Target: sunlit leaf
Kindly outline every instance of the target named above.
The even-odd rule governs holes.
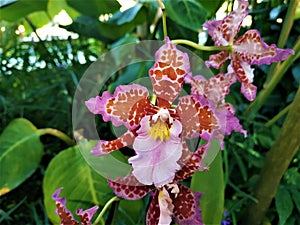
[[[208,171],[199,171],[192,176],[191,183],[191,189],[197,191],[204,192],[200,200],[200,206],[202,213],[203,220],[205,224],[221,224],[222,217],[224,208],[224,186],[223,173],[221,152],[219,152],[214,161],[211,163]]]
[[[96,0],[67,0],[67,4],[83,14],[84,15],[90,16],[98,19],[101,14],[105,14],[112,13],[116,11],[120,8],[120,5],[118,1],[114,0],[100,0],[102,1]]]
[[[74,19],[79,16],[80,16],[80,13],[73,8],[68,5],[66,1],[67,0],[58,0],[60,1],[54,0],[48,0],[48,12],[49,14],[52,18],[63,10],[73,19]]]
[[[63,187],[61,195],[67,199],[67,206],[70,210],[72,212],[79,208],[87,209],[95,205],[103,206],[113,195],[112,191],[108,185],[106,179],[91,169],[80,153],[78,146],[75,146],[62,151],[55,157],[52,160],[47,168],[43,182],[44,203],[48,215],[53,224],[59,224],[59,219],[55,212],[55,202],[51,199],[52,195],[56,189]]]
[[[28,178],[31,174],[35,171],[39,164],[43,153],[43,147],[41,142],[39,138],[40,134],[37,128],[29,121],[25,119],[15,119],[6,127],[0,137],[0,169],[1,173],[0,186],[0,195],[4,194],[15,188]]]
[[[165,5],[167,14],[170,18],[179,24],[189,29],[196,31],[198,31],[202,29],[202,25],[205,21],[207,17],[208,13],[208,11],[199,3],[195,1],[191,0],[175,0],[171,1],[164,1]]]
[[[106,22],[108,23],[117,24],[115,25],[120,25],[131,22],[137,15],[140,10],[141,10],[142,6],[142,4],[136,4],[136,5],[122,12],[119,11],[113,14],[113,16]]]
[[[16,2],[11,4],[4,7],[0,8],[0,11],[1,19],[6,20],[12,22],[25,17],[29,14],[33,12],[40,11],[46,11],[47,9],[48,0],[40,0],[36,1],[26,0],[19,0]]]

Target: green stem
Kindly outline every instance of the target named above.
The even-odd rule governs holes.
[[[164,37],[169,36],[167,35],[167,31],[166,16],[165,7],[161,0],[158,0],[159,5],[162,11],[162,15],[163,29]]]
[[[221,51],[223,50],[228,51],[232,51],[232,46],[203,46],[191,41],[183,39],[176,39],[178,40],[173,40],[171,41],[175,44],[180,44],[187,45],[199,50],[206,51]]]
[[[258,200],[258,204],[252,201],[247,206],[240,224],[245,225],[260,225],[262,222],[267,212],[271,202],[276,193],[277,187],[282,177],[299,149],[300,145],[300,87],[299,87],[294,100],[280,132],[277,138],[271,148],[266,154],[265,163],[262,169],[257,183],[253,191],[253,196]]]
[[[292,104],[290,104],[282,110],[270,120],[263,126],[268,127],[269,127],[273,125],[275,123],[284,115],[288,112]]]
[[[274,71],[273,77],[266,87],[260,91],[257,97],[254,102],[253,101],[245,111],[244,114],[247,117],[254,115],[262,106],[266,100],[280,81],[285,73],[288,69],[293,63],[293,62],[299,58],[300,54],[300,39],[299,37],[293,49],[295,53],[295,55],[291,55],[282,63],[280,65],[278,69]]]
[[[107,202],[98,216],[93,224],[94,225],[96,225],[100,224],[100,221],[104,221],[103,220],[103,216],[106,211],[111,204],[115,201],[119,201],[119,198],[116,196],[113,197]],[[101,222],[101,223],[102,225],[103,223]]]
[[[38,131],[40,134],[41,135],[49,134],[54,136],[62,140],[67,144],[70,146],[74,146],[75,144],[74,140],[72,140],[69,136],[62,132],[56,129],[50,128],[46,128],[42,129],[39,129]]]
[[[286,42],[294,22],[294,18],[297,7],[299,3],[299,0],[291,0],[289,4],[288,10],[286,15],[285,18],[278,41],[277,46],[279,48],[284,48],[284,46]],[[275,63],[277,64],[272,64],[269,71],[264,85],[267,86],[271,79],[273,75],[274,71],[276,71],[276,70],[280,64],[281,63]]]

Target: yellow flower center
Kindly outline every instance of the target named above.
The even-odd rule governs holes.
[[[164,122],[159,119],[151,126],[150,132],[149,130],[149,134],[154,140],[161,139],[159,140],[163,141],[167,139],[170,138],[170,133],[169,128],[166,122]]]

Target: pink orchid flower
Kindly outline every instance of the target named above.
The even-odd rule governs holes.
[[[225,132],[225,123],[222,118],[223,112],[217,112],[214,105],[208,100],[201,96],[195,95],[189,95],[179,98],[178,104],[175,109],[172,105],[173,101],[177,98],[182,88],[184,77],[189,73],[190,67],[188,55],[178,50],[170,40],[166,37],[166,43],[155,53],[155,63],[149,72],[153,87],[153,91],[156,96],[156,104],[151,104],[149,93],[145,87],[135,84],[118,86],[113,95],[106,91],[99,97],[92,98],[86,102],[88,109],[95,114],[101,114],[105,121],[111,121],[113,125],[117,126],[124,125],[129,130],[120,137],[112,141],[108,141],[100,140],[92,150],[92,155],[101,156],[123,147],[132,145],[137,154],[128,160],[132,165],[134,174],[139,182],[146,185],[151,185],[160,186],[170,182],[174,179],[175,173],[184,162],[179,162],[182,157],[184,140],[195,138],[200,136],[203,140],[208,141],[215,136],[215,131]]]
[[[117,196],[130,200],[136,200],[141,198],[151,192],[152,199],[147,212],[146,221],[147,225],[169,225],[173,220],[180,225],[190,225],[192,224],[203,225],[202,216],[199,206],[199,199],[203,193],[193,191],[184,185],[177,182],[186,179],[194,174],[196,171],[205,169],[202,164],[202,160],[209,147],[209,143],[199,146],[198,150],[191,154],[187,162],[180,170],[176,172],[173,182],[164,185],[156,188],[154,185],[145,185],[140,183],[132,173],[123,178],[118,178],[115,180],[108,180],[108,184],[114,191]]]
[[[76,210],[76,214],[80,217],[81,223],[76,220],[75,220],[72,214],[66,207],[66,199],[64,198],[59,197],[59,196],[61,192],[62,188],[58,188],[54,193],[52,197],[53,200],[56,201],[56,212],[60,218],[60,225],[92,225],[92,218],[98,209],[98,205],[84,211],[80,208],[81,209]]]
[[[230,135],[232,131],[243,133],[246,138],[247,134],[247,131],[243,129],[239,122],[238,118],[234,117],[235,110],[232,104],[225,102],[225,98],[229,93],[231,85],[236,82],[235,73],[232,71],[225,74],[220,73],[214,76],[207,80],[205,77],[200,75],[196,76],[185,76],[185,82],[191,84],[191,91],[193,94],[203,96],[213,102],[216,106],[217,111],[226,111],[226,128],[225,135]],[[223,136],[225,134],[219,133],[219,135]],[[223,147],[223,141],[220,146]]]
[[[229,67],[231,67],[235,73],[237,78],[241,83],[241,91],[248,100],[251,101],[255,99],[257,87],[252,84],[254,73],[250,66],[256,64],[256,65],[269,64],[286,59],[289,55],[295,53],[290,49],[278,49],[275,44],[267,45],[262,39],[259,32],[256,30],[249,30],[237,39],[235,38],[239,31],[244,18],[248,15],[248,2],[244,0],[239,0],[238,8],[232,12],[222,20],[215,20],[204,23],[203,26],[208,29],[210,35],[217,46],[232,46],[232,51],[221,51],[220,53],[210,56],[210,60],[206,61],[206,65],[209,67],[213,67],[219,69],[227,59],[231,60]]]

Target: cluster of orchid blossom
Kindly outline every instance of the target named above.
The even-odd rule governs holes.
[[[149,72],[156,101],[152,103],[147,88],[136,84],[122,85],[117,87],[113,94],[106,91],[102,95],[88,100],[85,104],[92,113],[102,115],[104,121],[111,121],[114,126],[124,125],[128,130],[120,137],[112,141],[106,141],[100,140],[91,151],[95,156],[102,156],[126,146],[132,146],[136,155],[127,159],[133,169],[131,173],[125,177],[112,180],[107,178],[109,185],[118,197],[133,200],[140,199],[150,192],[154,191],[151,202],[148,209],[146,221],[147,225],[162,224],[170,224],[173,220],[180,224],[203,224],[199,207],[199,200],[201,193],[192,190],[179,182],[193,175],[196,171],[209,169],[203,166],[202,160],[209,151],[211,140],[217,139],[223,149],[223,139],[233,131],[242,132],[246,137],[247,133],[242,127],[236,117],[234,107],[230,104],[225,102],[225,98],[228,94],[231,85],[237,81],[241,82],[241,91],[248,100],[253,100],[256,95],[256,87],[252,84],[253,78],[253,70],[249,66],[254,64],[261,65],[283,60],[293,53],[291,49],[282,50],[273,45],[269,46],[263,42],[257,30],[250,30],[238,39],[234,40],[241,26],[242,21],[247,15],[248,1],[240,0],[238,7],[222,20],[208,22],[204,24],[215,42],[216,46],[231,46],[232,50],[228,51],[222,51],[218,54],[211,56],[205,65],[219,68],[227,59],[231,60],[226,74],[221,73],[208,79],[200,75],[194,77],[191,73],[188,55],[180,51],[166,36],[164,45],[159,48],[155,55],[155,62]],[[57,205],[57,212],[61,219],[61,224],[79,224],[65,206],[65,199],[59,197],[61,188],[54,193],[53,197]],[[91,218],[98,208],[94,207],[85,211],[80,210],[76,213],[81,216],[81,224],[91,224]],[[187,148],[187,140],[199,137],[205,142],[194,152]],[[190,94],[179,98],[176,106],[172,105],[182,89],[183,83],[190,84],[191,88]]]

